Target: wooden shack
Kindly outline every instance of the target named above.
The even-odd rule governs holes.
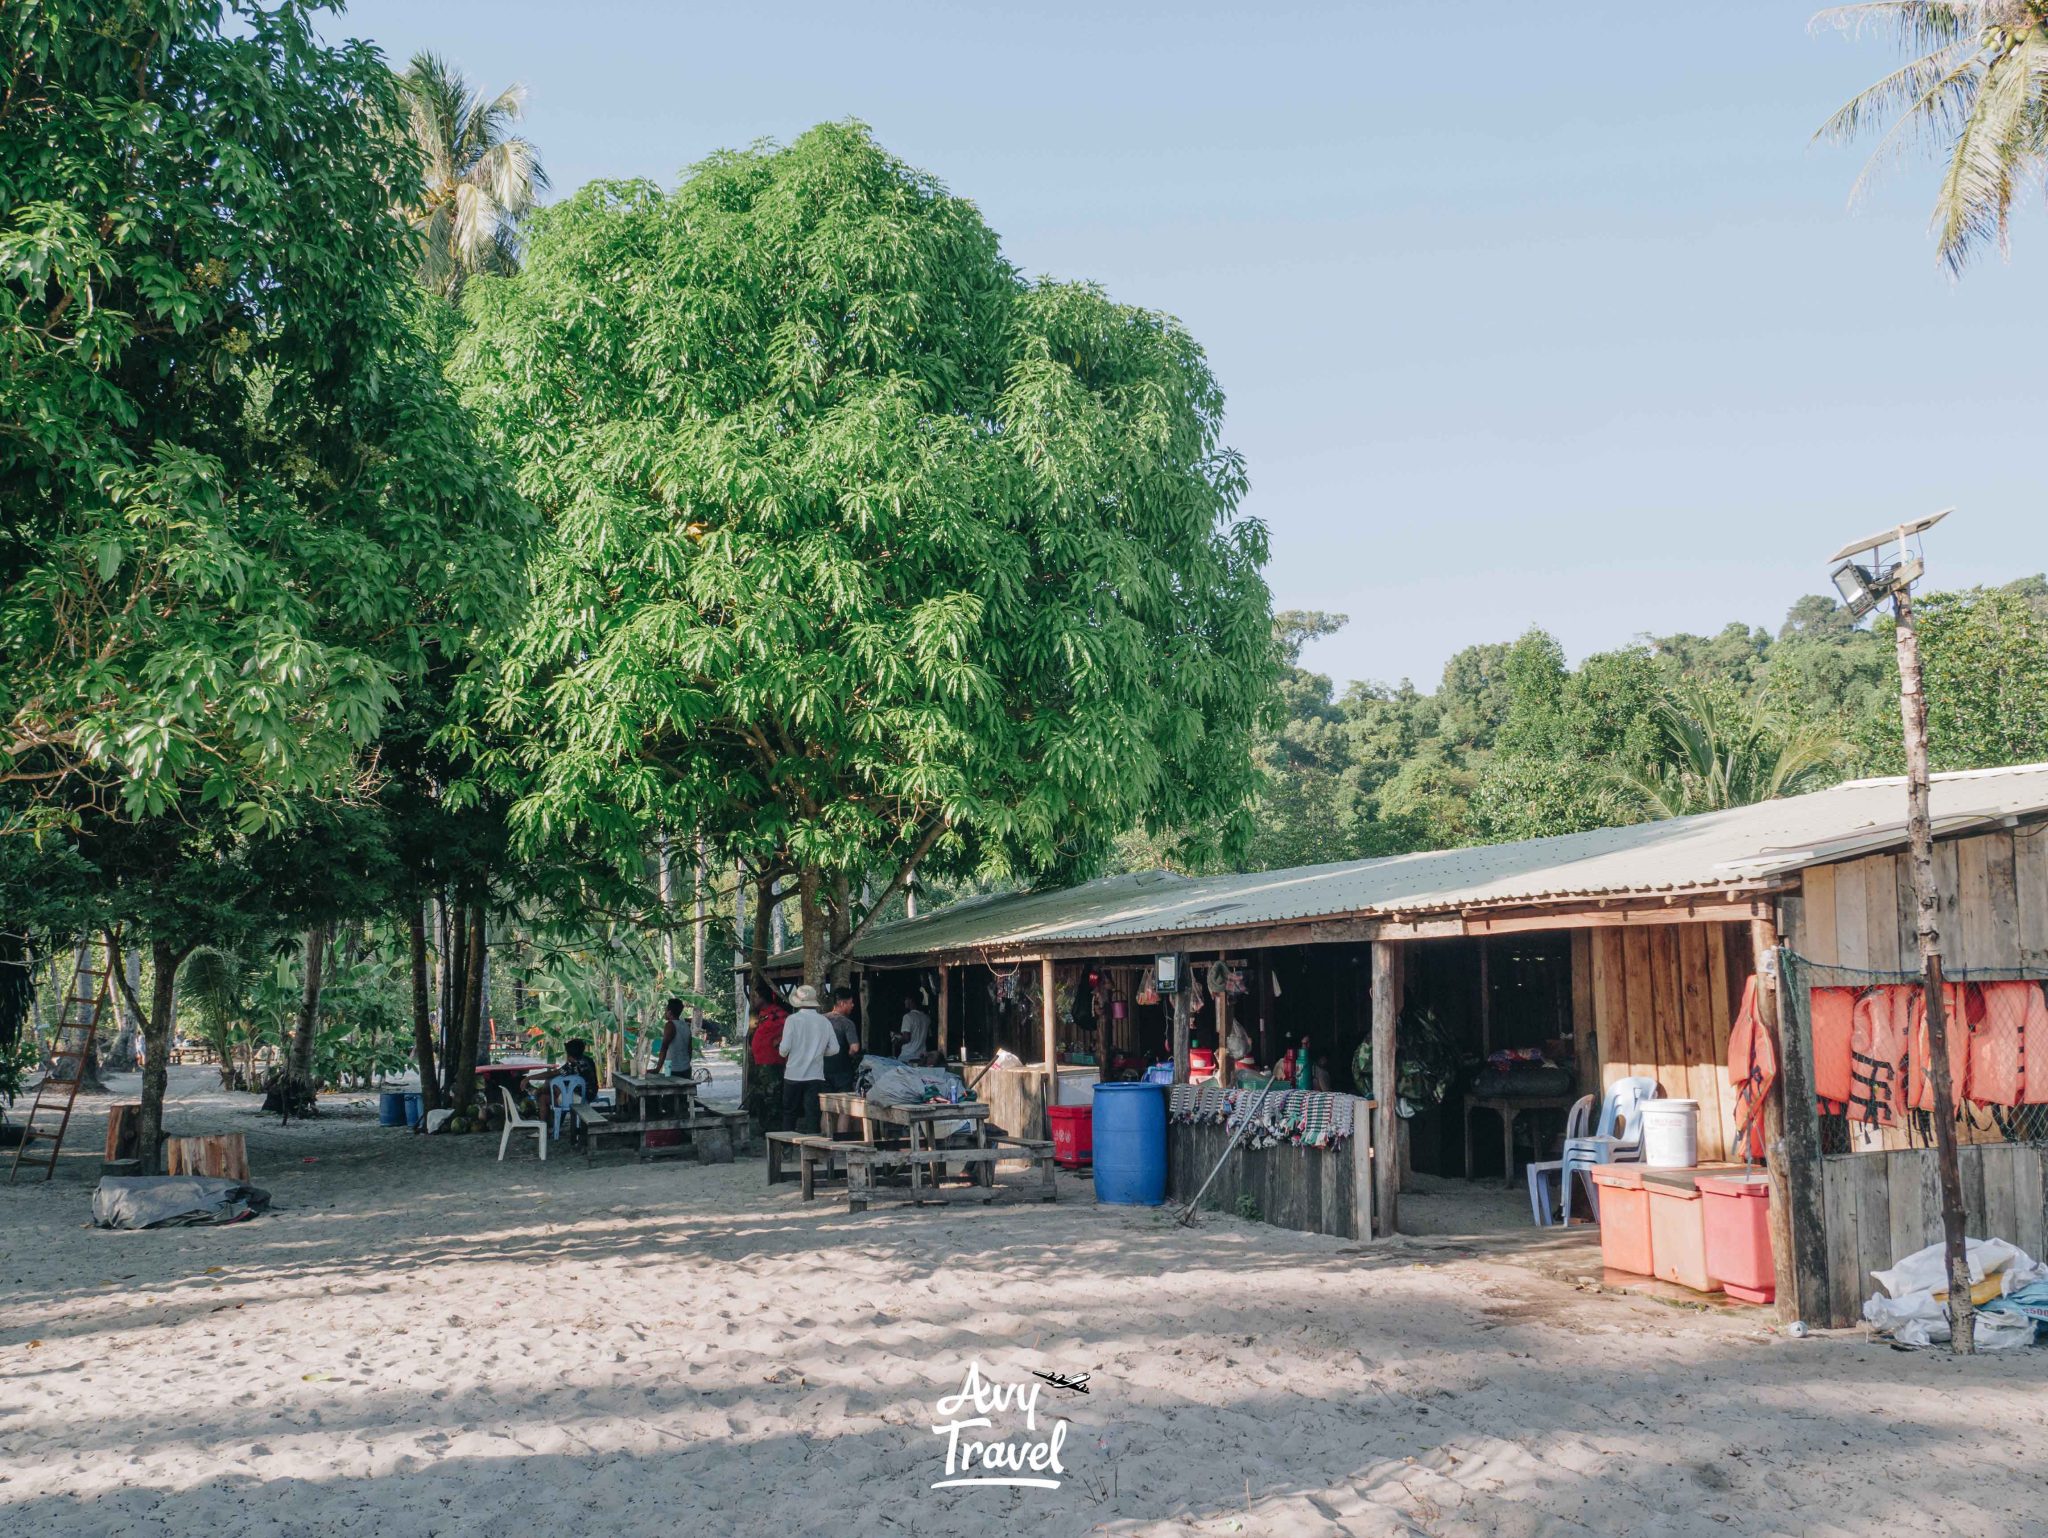
[[[855,963],[879,991],[921,977],[937,989],[939,1040],[970,1075],[1005,1048],[1026,1065],[992,1081],[1013,1118],[1040,1117],[1060,1074],[1112,1074],[1121,1060],[1153,1057],[1169,1027],[1164,1004],[1144,1001],[1142,978],[1160,953],[1245,982],[1216,998],[1209,1039],[1236,1023],[1255,1039],[1262,1062],[1302,1037],[1335,1091],[1361,1097],[1357,1145],[1334,1158],[1304,1149],[1241,1150],[1219,1185],[1269,1220],[1324,1233],[1396,1232],[1406,1169],[1493,1179],[1517,1157],[1465,1104],[1399,1121],[1392,1080],[1403,1022],[1428,1017],[1470,1056],[1534,1047],[1567,1068],[1573,1092],[1596,1093],[1626,1075],[1653,1076],[1667,1094],[1699,1101],[1702,1160],[1735,1154],[1736,1106],[1726,1075],[1731,1020],[1761,955],[1788,963],[1904,974],[1915,966],[1912,901],[1901,866],[1907,800],[1901,780],[1868,780],[1756,806],[1551,839],[1195,880],[1152,871],[1059,891],[976,899],[863,935]],[[1813,1102],[1809,1042],[1783,1041],[1789,1083],[1771,1175],[1783,1210],[1807,1218],[1785,1266],[1786,1309],[1814,1322],[1847,1323],[1870,1288],[1868,1273],[1933,1235],[1930,1155],[1906,1135],[1824,1127]],[[1943,882],[1945,951],[1951,969],[1996,968],[2009,977],[2048,977],[2048,764],[1935,776],[1932,799]],[[2028,1121],[1988,1134],[1981,1121],[1969,1135],[1974,1224],[2039,1253],[2044,1247],[2042,1146]],[[1190,1189],[1183,1172],[1214,1165],[1211,1129],[1176,1126],[1169,1135],[1173,1190]],[[1124,1008],[1080,1031],[1062,1002],[1080,979]],[[1374,1082],[1356,1082],[1351,1065],[1370,1040]],[[1805,1030],[1804,1008],[1787,1008],[1785,1031]]]

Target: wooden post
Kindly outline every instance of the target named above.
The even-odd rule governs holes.
[[[249,1177],[244,1133],[226,1133],[166,1138],[163,1142],[167,1157],[167,1173],[171,1175],[200,1175],[246,1182]]]
[[[938,969],[938,992],[935,1017],[937,1044],[942,1062],[951,1055],[950,1015],[951,970],[949,964],[941,964]]]
[[[1057,1011],[1053,960],[1049,957],[1041,960],[1041,1005],[1043,1049],[1045,1065],[1044,1104],[1048,1109],[1058,1103]],[[1027,1134],[1034,1138],[1050,1136],[1051,1119],[1048,1113],[1043,1119],[1041,1129]]]
[[[1492,1036],[1490,973],[1489,966],[1490,939],[1482,935],[1476,940],[1479,949],[1478,964],[1480,1054],[1483,1060],[1493,1051]]]
[[[870,1019],[870,979],[868,969],[864,966],[859,969],[857,984],[860,1019],[860,1039],[863,1052],[875,1050],[873,1032]]]
[[[1895,593],[1896,643],[1901,685],[1903,730],[1907,773],[1909,858],[1916,901],[1928,1044],[1927,1076],[1931,1097],[1949,1285],[1948,1309],[1955,1355],[1974,1353],[1974,1327],[1966,1246],[1966,1220],[1955,1128],[1955,1100],[1950,1070],[1939,923],[1939,893],[1934,873],[1925,705],[1915,622],[1909,589],[1902,584]]]
[[[1765,916],[1751,920],[1750,932],[1757,979],[1757,1004],[1761,1022],[1776,1044],[1780,1072],[1763,1106],[1769,1196],[1768,1221],[1773,1253],[1777,1316],[1785,1323],[1806,1320],[1823,1325],[1829,1316],[1827,1252],[1822,1193],[1823,1183],[1810,1037],[1780,1008],[1783,959],[1775,917]]]
[[[1374,1214],[1378,1235],[1388,1236],[1398,1231],[1399,1143],[1397,1108],[1397,1017],[1399,1008],[1398,949],[1394,942],[1374,941],[1371,948],[1371,1002],[1374,1082],[1373,1145]]]
[[[1190,1079],[1190,1020],[1186,959],[1184,955],[1176,958],[1176,971],[1177,989],[1171,996],[1173,1079],[1174,1084],[1187,1084]]]

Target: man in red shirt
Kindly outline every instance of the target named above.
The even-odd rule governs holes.
[[[757,981],[753,986],[753,1007],[755,1022],[750,1035],[747,1098],[747,1109],[760,1128],[764,1131],[778,1128],[781,1115],[784,1061],[780,1051],[780,1037],[789,1012],[770,984]]]

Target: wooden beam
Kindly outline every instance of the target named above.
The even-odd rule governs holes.
[[[942,1063],[951,1053],[950,1019],[951,967],[947,964],[941,964],[938,969],[938,997],[936,1003],[936,1023],[937,1045]]]
[[[1371,952],[1371,993],[1373,1057],[1373,1100],[1374,1217],[1379,1235],[1393,1235],[1398,1226],[1399,1148],[1397,1102],[1397,1018],[1399,1007],[1400,954],[1395,943],[1375,941]]]
[[[1480,1040],[1480,1056],[1484,1059],[1492,1053],[1492,1020],[1489,957],[1490,946],[1484,936],[1475,941],[1478,949],[1478,985],[1479,993],[1478,1020]]]
[[[1176,973],[1177,989],[1171,996],[1173,1079],[1174,1084],[1188,1084],[1190,1076],[1190,1022],[1187,959],[1183,954],[1177,958]]]
[[[1759,1019],[1776,1041],[1780,1072],[1764,1107],[1770,1230],[1773,1247],[1777,1313],[1784,1322],[1804,1321],[1823,1326],[1830,1318],[1827,1234],[1823,1197],[1823,1170],[1809,1033],[1781,1008],[1780,980],[1786,952],[1780,950],[1777,922],[1761,918],[1751,925],[1752,952],[1757,963]]]
[[[1053,961],[1049,957],[1041,960],[1041,982],[1042,1048],[1049,1079],[1056,1080],[1057,1068],[1057,1019]]]

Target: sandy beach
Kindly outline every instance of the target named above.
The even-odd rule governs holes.
[[[2047,1406],[2038,1352],[1971,1362],[1893,1351],[1853,1333],[1777,1339],[1756,1312],[1688,1309],[1599,1291],[1581,1238],[1531,1257],[1442,1237],[1360,1246],[1209,1215],[1189,1230],[1156,1211],[1095,1207],[1087,1180],[1062,1175],[1059,1202],[863,1214],[765,1185],[759,1159],[718,1167],[534,1158],[531,1138],[498,1164],[496,1138],[423,1138],[379,1127],[370,1097],[332,1096],[322,1119],[281,1129],[198,1068],[173,1072],[173,1131],[240,1130],[275,1210],[241,1226],[114,1234],[86,1226],[104,1102],[86,1102],[56,1180],[0,1188],[0,1509],[7,1531],[58,1535],[427,1535],[509,1531],[815,1534],[1699,1534],[2040,1533]],[[1039,1387],[1034,1427],[1011,1401],[986,1433],[1027,1445],[1065,1418],[1058,1488],[947,1487],[940,1401],[959,1393],[971,1362],[993,1384]],[[1031,1374],[1088,1375],[1085,1396]]]

